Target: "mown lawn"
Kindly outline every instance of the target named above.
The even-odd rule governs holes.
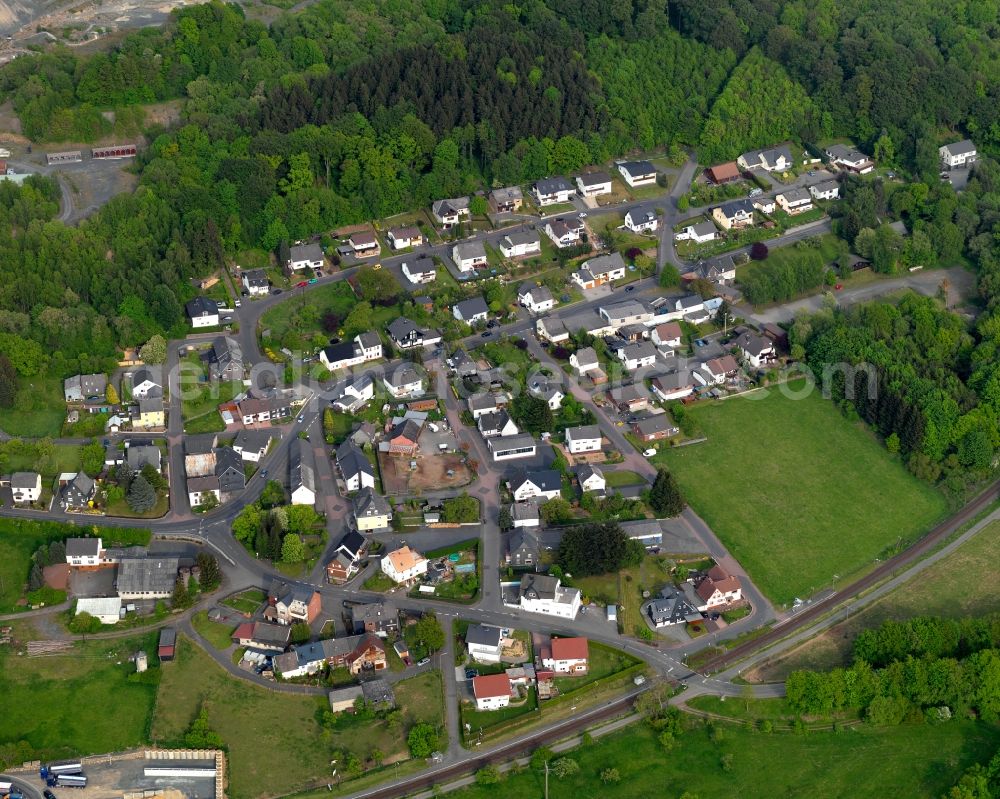
[[[346,281],[338,281],[319,286],[312,286],[296,295],[294,299],[279,303],[266,311],[261,318],[260,331],[270,330],[270,335],[267,340],[295,350],[303,346],[317,333],[321,333],[320,322],[324,313],[330,311],[344,319],[358,301]]]
[[[209,619],[207,611],[199,611],[192,616],[192,627],[216,649],[223,650],[228,649],[232,642],[232,634],[235,629],[233,625],[216,622]]]
[[[228,748],[230,761],[230,795],[235,799],[282,795],[326,783],[331,775],[330,758],[345,749],[366,761],[373,750],[378,748],[389,762],[393,757],[407,758],[406,732],[413,723],[426,722],[443,727],[444,720],[441,672],[431,671],[393,685],[398,704],[404,716],[400,731],[391,731],[385,721],[356,719],[342,715],[337,727],[326,732],[318,722],[321,711],[329,708],[326,696],[279,693],[229,676],[195,644],[182,637],[178,642],[176,659],[165,666],[152,727],[152,741],[168,744],[178,742],[203,705],[207,710],[211,727],[221,735]]]
[[[652,460],[673,470],[689,502],[747,570],[760,589],[773,600],[786,605],[796,597],[806,597],[830,585],[832,581],[870,568],[889,548],[917,539],[947,511],[944,496],[910,475],[863,426],[846,421],[818,389],[795,400],[773,388],[768,393],[692,406],[689,412],[709,440],[690,447],[661,449]]]
[[[721,742],[713,742],[704,727],[684,732],[671,752],[665,752],[651,729],[638,724],[565,754],[578,762],[580,773],[564,779],[549,777],[549,799],[660,797],[674,799],[684,794],[703,797],[738,796],[744,799],[783,797],[822,797],[826,799],[858,799],[862,797],[900,796],[909,799],[935,799],[954,783],[966,767],[991,757],[1000,741],[1000,729],[966,720],[946,724],[906,726],[881,730],[860,727],[857,731],[761,734],[726,725]],[[544,795],[544,773],[529,769],[518,775],[508,775],[500,787],[506,797],[531,797]],[[449,794],[455,799],[492,799],[498,794],[496,786],[474,786]],[[603,784],[599,773],[612,767],[619,771],[620,782]],[[722,755],[732,755],[729,771],[722,767]]]
[[[54,478],[59,474],[65,472],[78,472],[81,468],[81,449],[80,445],[64,444],[53,444],[51,457],[40,465],[35,452],[13,453],[8,456],[5,468],[11,471],[40,471],[43,478],[43,486],[51,487]]]
[[[0,647],[0,705],[4,710],[4,722],[0,730],[0,746],[25,739],[35,751],[35,756],[43,760],[123,750],[144,744],[157,692],[156,644],[158,632],[124,639],[94,640],[75,644],[67,654],[30,658],[16,654],[11,647]],[[145,683],[133,678],[135,667],[127,658],[139,649],[144,649],[152,662]]]

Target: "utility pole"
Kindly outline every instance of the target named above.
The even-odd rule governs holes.
[[[545,762],[545,799],[548,799],[548,785],[549,767],[549,763],[547,759]]]

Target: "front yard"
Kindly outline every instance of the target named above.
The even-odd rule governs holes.
[[[674,472],[690,503],[740,561],[762,591],[783,606],[871,568],[875,562],[918,538],[947,511],[942,494],[911,476],[862,425],[849,422],[817,390],[795,400],[775,388],[767,394],[694,405],[687,411],[709,440],[683,448],[661,448],[652,460]]]

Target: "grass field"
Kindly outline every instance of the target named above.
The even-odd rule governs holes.
[[[346,317],[358,300],[345,280],[332,283],[313,287],[296,295],[294,299],[279,303],[263,314],[260,323],[261,330],[270,330],[270,335],[267,340],[289,348],[294,351],[306,345],[319,329],[319,323],[325,311],[331,311],[342,318]]]
[[[770,393],[693,406],[689,411],[709,440],[690,447],[661,449],[652,460],[673,470],[689,502],[740,561],[761,590],[777,603],[788,604],[796,597],[805,598],[836,580],[868,568],[891,547],[917,539],[946,512],[945,497],[910,475],[862,426],[847,422],[817,390],[796,401],[773,389]]]
[[[0,613],[8,613],[14,610],[17,602],[22,596],[26,585],[31,565],[31,557],[40,545],[56,538],[63,538],[66,533],[57,526],[47,527],[35,523],[6,519],[0,521]]]
[[[81,467],[81,449],[80,445],[62,444],[54,444],[52,448],[52,455],[40,467],[38,458],[34,452],[9,454],[5,468],[11,471],[33,471],[41,469],[44,484],[51,485],[52,478],[63,472],[78,472]]]
[[[232,642],[232,634],[235,629],[233,625],[216,622],[209,619],[207,611],[198,611],[191,619],[194,629],[212,645],[217,649],[222,650],[228,649]]]
[[[53,376],[40,376],[36,375],[29,380],[20,382],[18,393],[18,401],[14,404],[29,409],[20,411],[16,408],[0,409],[0,429],[12,436],[35,437],[59,437],[66,412],[62,380]]]
[[[16,655],[10,647],[0,647],[0,669],[5,677],[0,682],[0,707],[4,708],[4,722],[0,731],[0,746],[24,739],[34,748],[36,757],[47,759],[117,751],[144,744],[156,696],[156,680],[159,670],[152,664],[145,683],[129,680],[136,668],[126,659],[136,651],[143,648],[155,663],[157,633],[123,639],[95,640],[74,644],[72,650],[65,655],[31,658]]]
[[[722,741],[714,743],[705,727],[686,731],[669,754],[657,743],[654,731],[638,724],[566,754],[581,766],[577,776],[549,779],[549,799],[632,799],[636,797],[731,796],[747,799],[779,797],[821,797],[825,799],[857,799],[861,797],[904,796],[908,799],[932,799],[941,795],[969,765],[992,757],[1000,738],[997,727],[965,721],[932,726],[905,726],[883,730],[864,728],[855,731],[766,734],[725,726]],[[519,775],[508,775],[499,787],[506,797],[534,797],[544,795],[544,773],[528,769]],[[453,799],[495,799],[498,786],[474,786],[449,794]],[[610,766],[619,770],[620,783],[604,784],[598,775]],[[722,765],[722,755],[733,755],[728,772]]]
[[[257,589],[251,589],[224,600],[220,603],[232,608],[242,613],[249,614],[253,614],[266,599],[265,593]]]
[[[766,681],[782,679],[791,671],[804,668],[827,669],[849,663],[853,640],[861,630],[877,626],[887,619],[901,620],[923,615],[957,618],[976,616],[1000,611],[1000,572],[986,566],[994,561],[1000,541],[1000,522],[993,522],[969,541],[877,602],[835,625],[772,663],[766,664],[753,674],[754,678]]]
[[[405,716],[402,731],[391,733],[384,721],[346,719],[335,729],[326,732],[317,721],[322,710],[329,709],[325,695],[302,695],[276,692],[228,676],[208,655],[185,638],[180,638],[175,661],[165,666],[152,727],[152,740],[163,743],[178,743],[201,707],[206,706],[211,727],[220,734],[230,750],[230,795],[235,799],[286,794],[328,782],[331,771],[330,760],[334,751],[348,750],[365,760],[376,747],[384,753],[386,761],[407,756],[406,729],[420,720],[443,726],[443,698],[440,672],[432,671],[394,685],[397,701]]]
[[[643,477],[635,472],[624,470],[609,469],[604,472],[606,483],[610,487],[620,487],[636,485],[641,485],[647,482]]]

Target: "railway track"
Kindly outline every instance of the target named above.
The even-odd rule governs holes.
[[[902,568],[911,565],[926,555],[1000,497],[1000,479],[983,491],[954,515],[933,528],[929,533],[911,546],[883,563],[853,583],[810,606],[779,627],[734,648],[704,664],[702,673],[716,672],[784,638],[793,632],[817,620],[834,607],[849,597],[855,596],[873,587]]]
[[[474,752],[469,752],[468,757],[462,762],[406,780],[354,795],[359,799],[397,799],[477,771],[487,765],[504,763],[516,757],[531,753],[541,745],[558,741],[595,724],[615,717],[630,709],[637,693],[631,693],[579,719],[572,719],[563,724],[478,755]]]

